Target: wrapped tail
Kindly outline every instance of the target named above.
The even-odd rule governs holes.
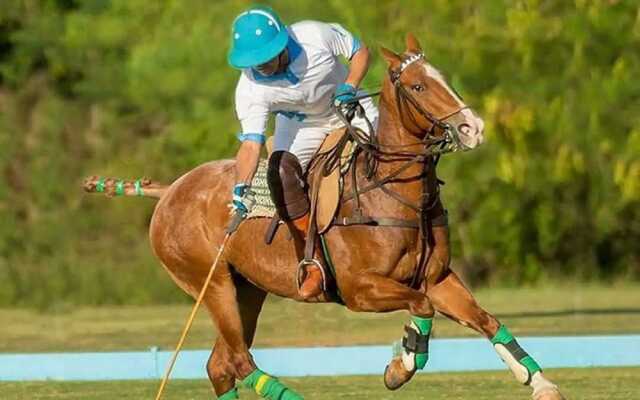
[[[83,185],[85,191],[89,193],[103,193],[110,197],[117,196],[133,196],[161,198],[168,186],[152,182],[150,179],[144,178],[136,180],[124,180],[113,178],[108,178],[96,176],[92,176],[85,179]]]

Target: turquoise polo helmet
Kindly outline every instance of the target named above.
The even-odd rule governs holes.
[[[248,10],[237,16],[232,24],[231,47],[228,56],[228,61],[231,66],[239,69],[253,67],[264,63],[272,59],[285,49],[289,39],[286,27],[274,11],[266,7],[257,7]]]

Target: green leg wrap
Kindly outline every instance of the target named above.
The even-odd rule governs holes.
[[[234,388],[223,394],[218,397],[219,400],[232,400],[239,399],[239,394],[238,396],[237,388],[234,387]]]
[[[259,395],[270,400],[303,400],[303,397],[288,388],[277,379],[264,373],[260,370],[256,369],[242,381],[245,386],[253,389]]]
[[[401,344],[398,348],[402,358],[402,363],[407,371],[421,370],[426,366],[428,359],[428,345],[433,319],[431,318],[424,318],[416,316],[411,316],[411,324],[405,327],[406,334],[402,339]]]
[[[428,337],[430,334],[432,327],[433,318],[423,318],[415,316],[411,316],[412,322],[417,326],[420,331],[420,334]],[[421,370],[426,366],[428,359],[428,352],[424,353],[417,353],[415,361],[416,363],[416,369]]]
[[[528,379],[522,383],[528,384],[534,373],[542,370],[535,360],[522,349],[514,337],[504,325],[501,325],[495,336],[491,340],[492,344],[496,347],[496,345],[502,345],[520,365],[526,368],[528,372]],[[508,364],[507,360],[504,361]],[[509,365],[510,369],[511,365]]]

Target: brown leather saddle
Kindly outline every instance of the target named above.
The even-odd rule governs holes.
[[[311,220],[310,227],[314,234],[321,234],[327,231],[332,225],[339,206],[343,188],[342,175],[349,166],[352,160],[353,154],[352,142],[347,141],[346,128],[339,128],[330,133],[325,139],[313,158],[308,169],[306,176],[308,187],[308,194],[310,201],[310,216]],[[276,231],[278,219],[276,214],[264,240],[270,243]],[[266,143],[267,153],[271,154],[272,147],[271,138]],[[339,154],[336,158],[336,150],[339,150]],[[306,237],[314,237],[309,235]]]
[[[310,220],[303,262],[311,262],[319,264],[323,273],[324,291],[330,300],[342,303],[335,280],[334,268],[327,245],[322,236],[335,222],[335,217],[338,211],[342,195],[343,183],[343,174],[349,167],[354,155],[353,150],[353,143],[349,141],[346,128],[339,128],[330,133],[325,139],[312,159],[306,172],[307,192],[310,204]],[[265,235],[266,244],[270,244],[281,224],[278,214],[274,215]],[[272,153],[272,142],[270,137],[266,144],[268,155]],[[302,281],[299,269],[298,284]]]

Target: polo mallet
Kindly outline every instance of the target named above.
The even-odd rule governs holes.
[[[222,242],[222,244],[206,278],[197,300],[192,309],[191,313],[183,330],[182,334],[170,361],[159,388],[155,400],[160,400],[170,376],[172,370],[176,361],[182,346],[191,327],[196,314],[205,294],[217,265],[220,257],[223,252],[227,242],[231,235],[236,231],[240,224],[244,220],[245,216],[242,212],[236,212],[231,222],[226,230],[226,234]]]

